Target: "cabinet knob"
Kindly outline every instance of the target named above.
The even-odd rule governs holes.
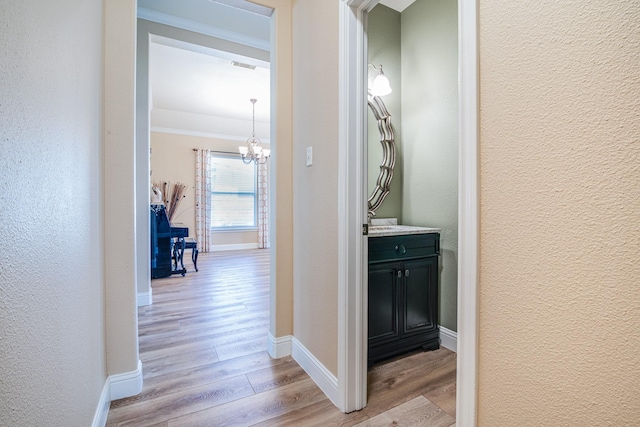
[[[403,271],[399,270],[397,272],[397,277],[400,277],[398,278],[402,277],[402,272]]]
[[[405,272],[405,276],[408,277],[409,275],[409,269],[406,269]]]
[[[406,252],[406,248],[404,245],[400,244],[395,246],[395,251],[397,255],[404,255]]]

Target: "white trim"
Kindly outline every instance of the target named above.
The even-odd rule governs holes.
[[[339,400],[338,379],[301,343],[294,337],[292,337],[292,357],[305,371],[320,388],[331,401],[337,406]]]
[[[107,419],[111,401],[109,388],[110,390],[109,380],[107,379],[104,384],[103,387],[94,416],[92,424],[92,427],[105,427]]]
[[[110,400],[115,400],[136,395],[142,391],[143,380],[142,373],[142,364],[140,360],[138,360],[138,366],[136,370],[119,374],[111,375],[108,378],[110,393]]]
[[[457,327],[460,338],[457,362],[457,400],[456,404],[457,426],[475,426],[477,421],[477,387],[478,333],[477,329],[478,311],[478,252],[479,248],[478,189],[478,170],[479,166],[478,151],[478,69],[477,0],[458,0],[459,56],[459,178],[458,204],[459,208],[458,249],[458,311]]]
[[[233,244],[217,245],[213,245],[210,252],[230,251],[237,250],[258,249],[258,243],[245,243],[243,244]]]
[[[164,127],[155,126],[151,126],[150,131],[154,132],[187,136],[203,137],[207,138],[231,141],[246,142],[247,138],[236,135],[220,134],[203,131],[198,131],[181,129]],[[270,143],[270,139],[266,138],[261,138],[262,143]]]
[[[252,37],[235,31],[224,30],[218,27],[201,23],[172,15],[141,7],[137,7],[138,18],[198,33],[252,47],[268,51],[270,48],[270,42],[256,37]]]
[[[457,333],[446,328],[442,326],[439,326],[440,345],[454,352],[457,352]]]
[[[140,307],[145,306],[152,305],[153,300],[152,295],[152,289],[150,286],[148,292],[138,292],[137,295],[137,306]]]
[[[269,331],[268,338],[268,352],[271,357],[275,359],[290,356],[292,352],[292,336],[290,335],[285,336],[276,338]]]
[[[338,395],[334,402],[341,411],[348,412],[361,409],[366,406],[367,394],[367,265],[367,238],[362,235],[362,224],[366,222],[366,202],[367,198],[366,165],[364,161],[366,154],[366,95],[365,91],[366,73],[366,40],[364,32],[365,13],[376,4],[378,0],[345,0],[340,3],[339,40],[340,73],[339,84],[338,202],[338,299]]]
[[[181,135],[188,136],[204,137],[208,138],[225,140],[234,141],[246,141],[246,138],[242,138],[238,136],[221,134],[212,133],[203,131],[198,131],[181,129],[164,127],[156,126],[151,126],[151,131],[160,133]]]
[[[378,4],[380,0],[342,0],[355,11],[366,12],[368,13],[374,7]]]

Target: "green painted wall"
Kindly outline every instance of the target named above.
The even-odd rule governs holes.
[[[394,89],[392,94],[383,98],[397,125],[399,159],[390,196],[382,207],[378,216],[397,216],[401,224],[437,227],[441,228],[441,250],[440,324],[453,331],[457,331],[457,255],[458,211],[457,200],[458,178],[458,112],[457,55],[457,4],[455,0],[418,0],[400,14],[383,6],[376,6],[369,15],[369,60],[383,62],[385,74],[395,73],[397,65],[391,62],[399,57],[401,78],[389,76]],[[369,169],[373,159],[369,155]],[[398,28],[400,33],[399,43],[397,36]],[[401,20],[398,27],[397,16]]]
[[[403,222],[410,225],[433,226],[442,228],[441,241],[442,252],[440,302],[440,324],[448,329],[457,330],[457,223],[458,154],[457,5],[456,0],[418,0],[402,13],[402,74],[403,88],[402,97],[404,152],[403,189]]]

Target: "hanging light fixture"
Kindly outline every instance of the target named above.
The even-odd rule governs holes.
[[[390,85],[389,80],[382,70],[382,65],[376,66],[370,63],[369,66],[372,66],[378,73],[374,79],[372,85],[371,89],[371,93],[375,96],[382,96],[389,95],[392,91]]]
[[[261,140],[255,136],[255,104],[258,100],[254,98],[250,99],[250,101],[253,105],[253,128],[252,137],[248,138],[246,142],[246,146],[241,146],[237,148],[242,156],[242,159],[245,164],[249,164],[253,162],[262,164],[266,163],[270,153],[270,149],[263,149]]]

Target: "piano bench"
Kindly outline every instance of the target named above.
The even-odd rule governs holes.
[[[197,246],[197,242],[195,238],[187,237],[185,239],[184,237],[185,246],[185,250],[187,249],[191,249],[192,251],[191,256],[192,254],[192,260],[196,272],[198,271],[197,264],[198,253],[199,253]]]

